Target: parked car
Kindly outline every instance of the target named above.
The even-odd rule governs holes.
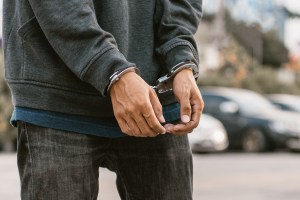
[[[217,152],[224,151],[228,146],[228,142],[226,130],[220,121],[213,117],[205,114],[203,114],[201,118],[201,120],[199,126],[194,129],[193,132],[188,135],[191,148],[193,152]]]
[[[279,110],[269,102],[266,98],[259,94],[249,90],[228,88],[212,87],[204,87],[200,89],[205,103],[204,113],[209,114],[218,119],[222,122],[227,132],[229,141],[229,148],[241,148],[247,152],[258,152],[275,149],[274,148],[286,147],[293,150],[300,150],[300,114]]]
[[[281,94],[273,94],[269,95],[266,95],[266,97],[270,100],[272,104],[279,108],[283,110],[296,112],[300,113],[300,96],[295,95]]]

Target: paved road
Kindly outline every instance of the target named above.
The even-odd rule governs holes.
[[[280,153],[256,154],[230,153],[218,154],[206,154],[194,155],[194,199],[197,200],[284,200],[300,200],[300,154],[278,152]],[[19,187],[17,169],[15,165],[16,159],[15,154],[0,154],[0,200],[19,200]],[[98,199],[105,200],[119,200],[114,183],[114,174],[101,168],[100,173],[100,195]]]

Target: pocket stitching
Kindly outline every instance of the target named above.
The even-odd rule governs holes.
[[[20,37],[24,40],[27,36],[28,35],[34,31],[38,28],[40,28],[40,27],[37,21],[36,17],[33,17],[26,22],[19,28],[17,32]]]

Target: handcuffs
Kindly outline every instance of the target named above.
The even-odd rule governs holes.
[[[193,71],[193,75],[195,79],[199,77],[198,69],[197,65],[194,62],[190,61],[185,61],[187,62],[183,62],[179,63],[173,67],[172,68],[169,73],[161,77],[156,81],[156,85],[155,86],[151,86],[156,92],[160,94],[173,90],[173,80],[176,74],[182,70],[185,69],[190,69]],[[130,67],[123,70],[118,71],[111,75],[109,79],[110,81],[109,85],[107,87],[107,93],[109,94],[111,88],[113,84],[119,80],[122,75],[129,72],[134,72],[138,74],[140,74],[138,68],[134,67]]]
[[[190,61],[186,61],[188,62],[183,62],[179,63],[173,67],[172,68],[170,72],[164,76],[160,77],[157,81],[155,86],[152,86],[152,87],[156,92],[160,94],[173,90],[173,80],[176,74],[182,70],[185,69],[190,69],[194,72],[193,73],[195,79],[199,77],[198,69],[197,65],[194,62]]]
[[[140,73],[138,68],[134,66],[132,67],[131,67],[121,70],[117,71],[110,76],[109,80],[109,84],[106,90],[108,95],[110,92],[110,88],[111,90],[112,85],[120,79],[120,77],[129,72],[134,72],[138,74],[139,75]]]

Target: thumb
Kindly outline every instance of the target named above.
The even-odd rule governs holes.
[[[152,107],[156,116],[160,123],[165,123],[165,120],[163,115],[162,106],[155,92],[151,89],[150,94],[150,101],[152,105]]]
[[[187,123],[190,122],[191,114],[191,105],[190,100],[188,96],[185,96],[180,99],[179,98],[180,106],[181,120],[183,123]]]

